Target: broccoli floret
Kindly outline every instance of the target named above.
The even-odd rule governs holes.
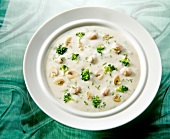
[[[81,38],[86,34],[83,32],[77,32],[79,33],[75,33],[77,34],[75,35],[79,37],[78,42],[80,45],[81,41],[80,43]]]
[[[120,60],[120,62],[126,66],[130,66],[130,60],[126,57],[129,55],[125,54],[124,55],[123,59]]]
[[[97,52],[101,54],[102,54],[102,50],[106,49],[105,48],[105,46],[103,45],[99,45],[97,48]]]
[[[73,52],[72,56],[72,60],[78,60],[79,54],[74,54]]]
[[[71,101],[75,101],[72,97],[70,93],[65,93],[64,96],[64,102],[67,103],[67,102],[73,100]]]
[[[106,73],[110,73],[114,70],[116,70],[118,69],[113,66],[115,65],[108,64],[108,66],[104,66],[104,72]]]
[[[80,37],[81,38],[86,34],[83,32],[79,32],[75,34],[77,35],[76,36]]]
[[[82,78],[82,80],[87,81],[90,79],[90,74],[89,69],[82,69],[82,74],[81,72]]]
[[[64,71],[63,72],[63,74],[64,76],[67,70],[68,72],[68,67],[67,66],[63,64],[63,65],[60,66],[60,70]]]
[[[93,106],[96,108],[100,105],[102,101],[100,100],[99,95],[98,97],[97,95],[93,97],[92,100]]]
[[[127,87],[123,85],[122,85],[118,87],[117,86],[116,91],[117,91],[121,92],[128,91],[128,87]]]
[[[57,48],[56,49],[56,53],[60,54],[61,55],[62,55],[66,52],[68,48],[62,46],[62,44],[59,44]]]

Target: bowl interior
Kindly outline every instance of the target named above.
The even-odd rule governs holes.
[[[145,54],[142,48],[138,42],[137,39],[124,29],[120,27],[120,26],[110,22],[104,20],[94,19],[84,19],[80,20],[77,20],[64,25],[53,32],[44,42],[39,52],[39,54],[37,62],[37,75],[39,79],[39,83],[40,83],[48,99],[50,99],[58,107],[63,110],[71,114],[78,115],[76,116],[91,117],[100,117],[112,115],[126,109],[128,107],[135,102],[135,101],[141,93],[145,85],[147,76],[147,62]],[[134,47],[138,55],[140,60],[140,64],[141,72],[140,79],[137,87],[135,91],[129,99],[119,106],[113,109],[107,111],[101,112],[86,112],[80,111],[62,104],[57,101],[54,97],[47,83],[45,75],[44,67],[44,63],[47,52],[52,42],[58,37],[64,33],[70,30],[78,27],[82,27],[83,26],[100,26],[110,28],[118,32],[122,36],[126,38]]]

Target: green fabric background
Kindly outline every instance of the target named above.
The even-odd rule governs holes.
[[[117,138],[133,138],[140,139],[138,138],[158,139],[170,139],[170,63],[170,0],[137,0],[139,1],[131,0],[99,0],[38,0],[0,0],[0,139],[20,139],[22,138],[51,139],[55,138],[60,139],[102,139],[108,138],[112,139]],[[156,97],[150,107],[140,116],[131,122],[123,126],[117,128],[104,131],[86,131],[70,128],[55,121],[41,111],[31,98],[26,88],[23,77],[23,59],[25,50],[30,39],[33,34],[44,21],[57,14],[71,8],[79,7],[81,6],[99,6],[111,8],[121,11],[132,17],[145,27],[154,39],[158,47],[161,57],[163,68],[162,78],[160,87]]]

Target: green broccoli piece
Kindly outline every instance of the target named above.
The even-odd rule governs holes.
[[[68,72],[68,67],[67,66],[63,64],[63,65],[60,66],[60,70],[64,71],[63,72],[63,74],[64,76],[67,70]]]
[[[72,97],[70,93],[65,93],[64,96],[64,102],[67,103],[67,102],[73,100],[71,101],[75,101]]]
[[[108,66],[104,66],[104,71],[106,75],[106,73],[110,73],[114,70],[116,70],[118,69],[113,66],[115,65],[108,64]]]
[[[96,108],[100,105],[102,101],[100,100],[99,95],[98,97],[97,95],[93,97],[92,100],[93,106]]]
[[[122,85],[118,87],[117,86],[116,91],[117,91],[121,92],[128,91],[128,87],[127,87],[123,85]]]
[[[102,54],[102,50],[106,49],[105,48],[105,46],[103,45],[99,45],[97,48],[97,52],[101,54]]]
[[[87,81],[90,79],[90,74],[89,69],[82,69],[82,74],[81,72],[82,78],[82,80]]]
[[[66,52],[68,48],[62,46],[64,45],[61,44],[60,43],[56,49],[56,53],[60,54],[61,55],[62,55]]]
[[[130,60],[126,57],[129,55],[125,54],[124,55],[123,59],[120,60],[120,62],[126,66],[130,66]]]
[[[73,52],[72,56],[72,60],[78,60],[79,54],[74,54]]]
[[[79,37],[78,42],[80,45],[81,41],[80,43],[81,38],[86,34],[83,32],[77,32],[79,33],[75,33],[77,34],[75,35]]]

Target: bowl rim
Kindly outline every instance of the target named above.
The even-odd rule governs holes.
[[[118,25],[114,23],[112,23],[108,21],[97,19],[83,19],[79,20],[73,21],[62,26],[54,31],[44,42],[44,43],[41,48],[38,55],[37,66],[37,76],[46,96],[58,107],[63,110],[69,113],[77,116],[86,117],[96,118],[101,117],[105,117],[122,111],[131,105],[139,96],[141,92],[142,92],[146,82],[148,69],[147,71],[147,62],[145,54],[142,47],[141,46],[135,37],[127,31]],[[44,64],[46,55],[50,46],[55,39],[64,33],[75,28],[82,27],[84,26],[100,26],[104,27],[109,28],[117,32],[122,36],[129,42],[131,43],[138,55],[140,63],[140,70],[141,70],[140,74],[140,78],[137,87],[132,95],[124,102],[120,105],[115,108],[106,111],[94,112],[87,112],[78,110],[74,108],[68,106],[57,101],[52,94],[50,89],[46,80],[44,68]]]

